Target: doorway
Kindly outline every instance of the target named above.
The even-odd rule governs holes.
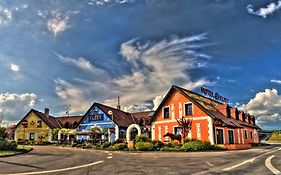
[[[217,143],[218,144],[224,144],[224,138],[223,133],[223,129],[216,129]]]

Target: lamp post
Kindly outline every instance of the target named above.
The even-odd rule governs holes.
[[[113,124],[113,128],[114,126],[113,113],[110,109],[108,112],[108,113],[111,117]],[[111,146],[113,144],[112,133],[110,129],[110,136]]]
[[[23,127],[24,132],[23,136],[24,134],[23,139],[23,150],[25,146],[25,127],[26,129],[28,125],[28,121],[24,119],[24,121],[23,119],[21,123]]]

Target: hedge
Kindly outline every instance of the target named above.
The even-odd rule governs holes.
[[[180,149],[182,151],[199,151],[212,150],[216,149],[216,147],[212,145],[208,142],[206,142],[197,140],[195,141],[190,141],[184,144]]]
[[[7,151],[5,150],[17,150],[17,146],[18,146],[16,142],[14,141],[0,141],[0,148],[1,152],[3,150]]]
[[[154,145],[150,142],[137,142],[135,145],[135,149],[138,151],[152,151],[154,149]]]

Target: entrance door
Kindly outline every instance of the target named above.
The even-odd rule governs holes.
[[[228,136],[229,144],[234,144],[234,134],[233,130],[228,130]]]
[[[217,140],[217,144],[224,144],[224,140],[223,131],[222,129],[216,129]]]

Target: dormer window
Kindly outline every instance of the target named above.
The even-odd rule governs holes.
[[[251,124],[251,117],[252,116],[248,115],[248,123]]]
[[[239,120],[239,112],[236,108],[235,115],[236,120]]]
[[[243,122],[246,122],[246,117],[244,112],[242,112],[242,116]]]
[[[227,106],[226,109],[226,114],[228,118],[231,118],[231,110],[229,106]]]
[[[170,108],[168,107],[164,107],[163,109],[163,113],[164,119],[171,117],[170,116]]]

